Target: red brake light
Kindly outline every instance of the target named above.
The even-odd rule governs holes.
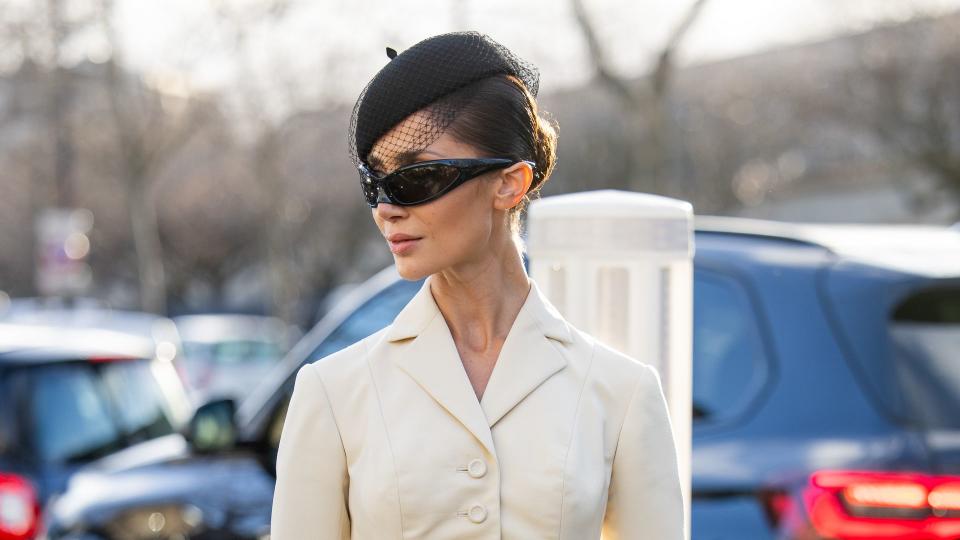
[[[890,539],[907,540],[940,540],[960,537],[960,476],[938,476],[915,473],[857,471],[821,471],[813,474],[802,496],[809,521],[819,536],[844,540]]]
[[[960,512],[960,481],[957,482],[947,483],[934,487],[930,492],[928,498],[929,504],[935,513]]]
[[[87,359],[92,363],[106,363],[136,359],[138,357],[132,356],[92,356]]]
[[[877,508],[927,509],[927,488],[923,485],[906,480],[898,481],[868,480],[855,482],[842,488],[843,499],[850,505],[856,507]]]
[[[0,473],[0,540],[26,540],[35,536],[40,519],[40,510],[37,495],[31,484],[20,476]]]

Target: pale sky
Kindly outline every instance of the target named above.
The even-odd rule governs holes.
[[[302,0],[278,23],[259,16],[250,25],[249,70],[241,71],[229,37],[217,23],[212,6],[220,4],[250,10],[263,3],[259,0],[116,0],[117,10],[115,24],[125,45],[126,61],[151,74],[155,83],[175,92],[180,87],[227,91],[252,82],[258,96],[268,94],[280,103],[351,99],[386,61],[385,45],[401,50],[428,36],[453,30],[474,29],[487,33],[540,68],[542,93],[580,83],[591,76],[581,35],[566,0]],[[877,21],[906,17],[917,12],[960,10],[960,0],[711,0],[680,50],[680,62],[687,63],[740,55],[785,44],[814,40],[871,26]],[[639,74],[692,0],[583,0],[617,69],[626,74]],[[96,60],[98,47],[93,41],[77,52]]]

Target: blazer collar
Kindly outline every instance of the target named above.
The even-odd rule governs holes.
[[[430,278],[427,278],[419,290],[397,316],[387,330],[386,339],[391,342],[417,337],[422,332],[435,316],[440,313],[430,290]],[[538,323],[542,335],[559,342],[568,343],[572,342],[572,334],[569,325],[556,309],[542,293],[534,280],[530,279],[531,289],[521,309],[521,313],[528,311]]]
[[[531,289],[508,334],[480,402],[476,398],[448,327],[433,298],[428,278],[419,291],[396,318],[386,333],[386,340],[394,346],[402,348],[395,357],[397,365],[414,379],[424,390],[468,429],[492,454],[496,456],[490,429],[504,416],[548,378],[565,367],[566,361],[558,345],[572,342],[572,333],[568,324],[543,295],[536,283],[531,281]]]

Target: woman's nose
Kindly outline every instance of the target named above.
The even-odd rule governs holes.
[[[385,220],[397,219],[403,217],[408,213],[405,207],[388,202],[379,202],[374,209],[374,211],[380,219]]]

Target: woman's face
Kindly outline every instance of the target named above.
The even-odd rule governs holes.
[[[472,264],[481,269],[485,261],[499,252],[497,248],[505,239],[509,241],[509,230],[505,228],[504,211],[497,209],[495,204],[497,183],[489,181],[502,171],[494,171],[470,180],[432,201],[414,206],[402,206],[381,202],[372,212],[376,224],[388,242],[400,275],[407,280],[415,280],[443,270]],[[474,148],[462,143],[445,133],[428,146],[409,156],[414,158],[407,163],[396,162],[398,137],[407,123],[417,121],[415,113],[378,140],[371,152],[371,162],[378,164],[378,173],[389,172],[409,163],[446,158],[473,158],[480,157]]]

